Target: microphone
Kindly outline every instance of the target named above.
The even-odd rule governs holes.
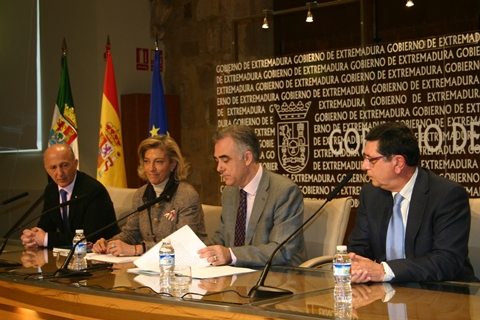
[[[19,194],[3,201],[1,204],[1,205],[5,205],[9,203],[24,197],[28,195],[29,194],[28,192],[24,192],[24,193]]]
[[[88,272],[68,269],[68,266],[79,243],[90,237],[94,236],[103,231],[111,227],[117,223],[129,217],[134,214],[142,211],[162,201],[170,201],[173,194],[176,190],[175,187],[172,193],[168,193],[162,194],[158,197],[150,201],[139,207],[135,210],[133,212],[129,213],[120,219],[113,222],[84,237],[75,243],[70,251],[63,264],[60,268],[55,271],[52,277],[56,278],[79,277],[92,276],[92,274]],[[178,186],[178,184],[175,185]]]
[[[7,241],[12,234],[21,229],[25,227],[32,222],[48,213],[52,211],[69,205],[87,196],[84,193],[83,195],[77,196],[74,198],[68,201],[62,203],[49,209],[44,212],[43,212],[38,216],[24,224],[18,227],[10,232],[5,236],[5,240],[1,247],[0,248],[0,254],[2,253],[7,242]]]
[[[20,226],[27,217],[39,206],[42,201],[43,203],[44,195],[43,193],[30,207],[16,223],[7,231],[3,237],[4,238],[12,232],[14,232],[18,226]]]
[[[35,220],[54,210],[67,206],[87,196],[84,194],[79,196],[78,196],[68,201],[62,203],[43,212],[38,216],[24,224],[12,230],[5,235],[5,239],[0,248],[0,255],[2,254],[3,250],[4,250],[9,238],[17,231],[24,228],[29,224]],[[10,266],[15,265],[19,265],[16,263],[4,260],[0,260],[0,267]]]
[[[335,189],[330,192],[322,206],[297,229],[276,247],[270,256],[256,285],[252,287],[248,294],[249,298],[271,297],[275,297],[280,295],[293,294],[291,291],[280,288],[273,287],[264,285],[265,280],[269,270],[270,270],[273,258],[279,249],[285,245],[285,243],[292,239],[299,231],[321,211],[328,202],[332,200],[347,183],[351,179],[353,175],[352,173],[348,173]]]

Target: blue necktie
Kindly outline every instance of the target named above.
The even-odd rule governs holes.
[[[246,217],[247,208],[247,204],[246,197],[247,193],[242,189],[240,191],[240,198],[238,210],[237,214],[237,218],[236,222],[235,231],[234,246],[244,246],[245,244]]]
[[[64,233],[68,233],[70,230],[69,226],[67,206],[61,208],[62,213],[62,217],[64,226]],[[61,198],[63,203],[67,201],[67,191],[63,189],[61,189],[60,192]]]
[[[387,239],[386,246],[387,250],[386,255],[387,261],[397,259],[402,259],[405,257],[404,250],[404,246],[405,242],[404,237],[404,227],[402,215],[401,210],[401,203],[404,198],[399,192],[394,196],[394,200],[393,213],[389,225],[387,233]]]

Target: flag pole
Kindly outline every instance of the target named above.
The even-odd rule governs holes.
[[[67,53],[67,46],[66,41],[64,36],[62,43],[62,53],[65,57]]]

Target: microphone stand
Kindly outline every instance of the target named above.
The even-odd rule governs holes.
[[[111,227],[117,223],[129,217],[134,214],[142,211],[160,202],[165,201],[169,202],[173,194],[163,194],[139,207],[137,209],[118,220],[117,220],[82,238],[73,245],[70,251],[63,264],[60,268],[56,270],[52,276],[54,278],[82,277],[91,276],[93,275],[88,272],[68,269],[68,266],[75,252],[75,250],[79,243],[85,240],[89,237],[94,236],[103,231]],[[176,187],[174,191],[175,193]]]
[[[27,212],[15,225],[15,226],[10,229],[4,237],[4,241],[0,247],[0,256],[5,248],[9,238],[17,231],[25,227],[32,222],[48,213],[52,211],[69,205],[74,202],[86,197],[86,193],[75,198],[60,204],[43,212],[38,216],[24,224],[20,226],[17,225],[24,220],[35,208],[43,199],[43,195],[39,198],[32,208],[30,208]],[[4,260],[0,260],[0,267],[16,266],[20,266],[21,264],[14,262]]]
[[[39,198],[24,214],[16,223],[10,230],[8,230],[4,237],[5,241],[2,244],[0,248],[0,255],[5,248],[8,239],[13,233],[17,231],[18,226],[32,213],[43,200],[43,193]],[[17,262],[0,259],[0,268],[7,267],[15,267],[23,265]],[[9,199],[2,202],[2,205],[6,204],[23,197],[29,194],[26,192]]]
[[[285,289],[269,286],[265,286],[264,283],[271,266],[274,257],[278,250],[282,247],[297,234],[309,222],[322,210],[327,203],[331,201],[346,184],[352,177],[352,173],[348,173],[336,188],[328,195],[326,200],[318,210],[304,222],[298,228],[276,247],[270,256],[266,264],[256,285],[252,287],[248,294],[249,298],[275,297],[280,295],[293,294],[293,292]]]

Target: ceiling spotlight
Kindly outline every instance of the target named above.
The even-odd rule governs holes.
[[[415,5],[414,4],[412,0],[408,0],[406,4],[407,7],[411,7]]]
[[[263,29],[267,29],[269,28],[268,21],[266,15],[265,15],[262,27]]]
[[[306,22],[313,22],[313,18],[310,8],[310,6],[308,6],[308,11],[307,15]]]
[[[263,13],[265,16],[263,17],[263,21],[262,28],[264,29],[268,29],[268,21],[267,17],[268,15],[273,13],[273,11],[266,9],[265,10],[264,8]]]

